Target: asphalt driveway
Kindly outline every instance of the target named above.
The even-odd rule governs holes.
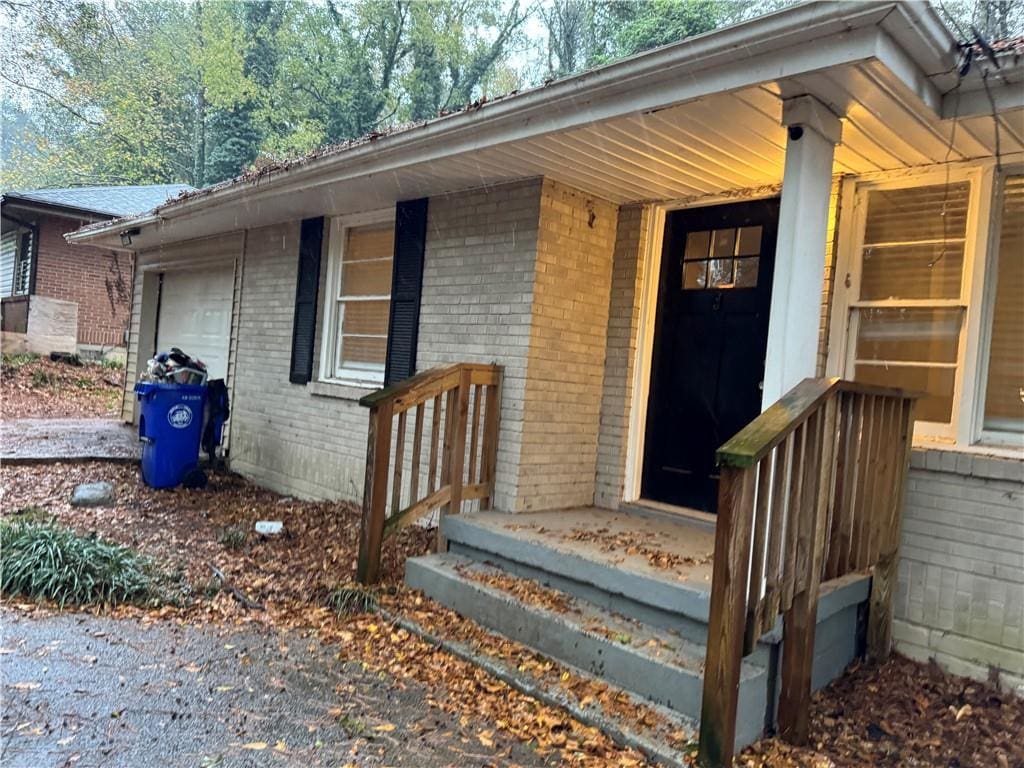
[[[0,763],[7,768],[40,768],[44,766],[390,766],[538,766],[546,764],[525,745],[496,738],[490,748],[477,741],[478,724],[460,720],[426,704],[427,691],[413,682],[399,681],[364,670],[359,664],[340,662],[330,648],[296,634],[263,629],[213,630],[158,621],[149,624],[78,614],[28,616],[14,610],[0,608],[0,676],[3,688],[3,711],[0,723]]]

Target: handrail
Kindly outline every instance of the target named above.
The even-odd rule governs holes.
[[[821,581],[870,570],[872,577],[867,649],[874,658],[886,658],[891,644],[892,592],[896,576],[902,501],[913,433],[915,393],[836,379],[805,379],[733,437],[716,452],[721,468],[700,739],[699,762],[709,766],[732,765],[741,657],[752,652],[759,639],[783,618],[783,649],[778,719],[781,736],[797,743],[806,742],[818,595]]]
[[[805,379],[757,417],[718,449],[716,455],[719,466],[748,467],[760,460],[791,433],[828,397],[836,391],[852,392],[865,395],[919,398],[920,394],[899,389],[833,378]]]
[[[431,369],[362,397],[359,404],[370,408],[362,522],[357,577],[361,583],[375,583],[379,578],[382,543],[387,535],[436,510],[458,514],[464,501],[478,500],[482,509],[488,508],[494,493],[502,370],[498,365],[460,363]],[[429,423],[429,442],[424,453],[423,437]],[[412,431],[407,430],[410,411],[414,417]],[[445,546],[438,530],[439,552]],[[406,455],[407,443],[412,451]]]

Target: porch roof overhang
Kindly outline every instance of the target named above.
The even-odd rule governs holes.
[[[836,153],[835,172],[861,173],[992,156],[998,146],[1003,154],[1024,153],[1024,66],[1007,56],[1001,68],[984,80],[977,71],[958,77],[956,41],[927,2],[811,2],[696,37],[538,88],[395,132],[334,149],[186,195],[144,215],[91,225],[67,235],[68,240],[121,248],[120,233],[132,230],[132,250],[318,215],[342,215],[389,207],[399,200],[440,194],[544,175],[617,203],[686,199],[781,182],[786,136],[780,122],[783,99],[811,93],[844,118],[843,140]]]

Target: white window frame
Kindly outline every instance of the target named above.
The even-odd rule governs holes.
[[[983,399],[984,366],[988,357],[982,355],[982,340],[990,331],[984,328],[983,320],[990,312],[987,290],[991,244],[995,165],[992,160],[980,163],[951,165],[939,168],[872,174],[843,180],[839,244],[834,275],[827,370],[831,375],[852,376],[854,351],[850,340],[855,337],[857,316],[850,311],[859,293],[867,192],[876,189],[893,189],[969,181],[970,185],[965,236],[963,272],[960,299],[927,301],[921,304],[963,306],[964,312],[958,350],[951,419],[948,424],[918,421],[915,426],[914,443],[920,446],[964,448],[977,443],[980,437],[979,401]],[[892,302],[893,306],[906,306],[914,303],[901,300]]]
[[[352,301],[352,297],[344,298],[342,280],[344,251],[349,229],[364,226],[395,223],[395,208],[390,208],[370,212],[331,218],[327,247],[327,269],[323,301],[323,318],[320,353],[319,380],[328,383],[377,388],[383,384],[385,372],[384,366],[342,366],[339,338],[342,325],[342,300]],[[391,300],[390,295],[359,297],[359,300]]]
[[[989,232],[982,300],[981,325],[978,346],[978,363],[974,384],[977,394],[974,403],[972,442],[990,446],[1002,446],[1024,450],[1024,436],[1018,433],[984,429],[985,399],[988,381],[988,371],[997,288],[999,247],[1002,233],[1002,211],[1004,183],[1007,177],[1024,175],[1024,164],[1015,164],[1003,168],[994,174],[989,219]]]

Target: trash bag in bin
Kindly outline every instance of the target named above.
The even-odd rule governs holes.
[[[200,441],[203,423],[206,389],[205,385],[194,385],[141,381],[134,386],[140,405],[139,436],[143,444],[141,464],[143,479],[152,488],[173,488],[181,484],[190,474],[198,471]]]

